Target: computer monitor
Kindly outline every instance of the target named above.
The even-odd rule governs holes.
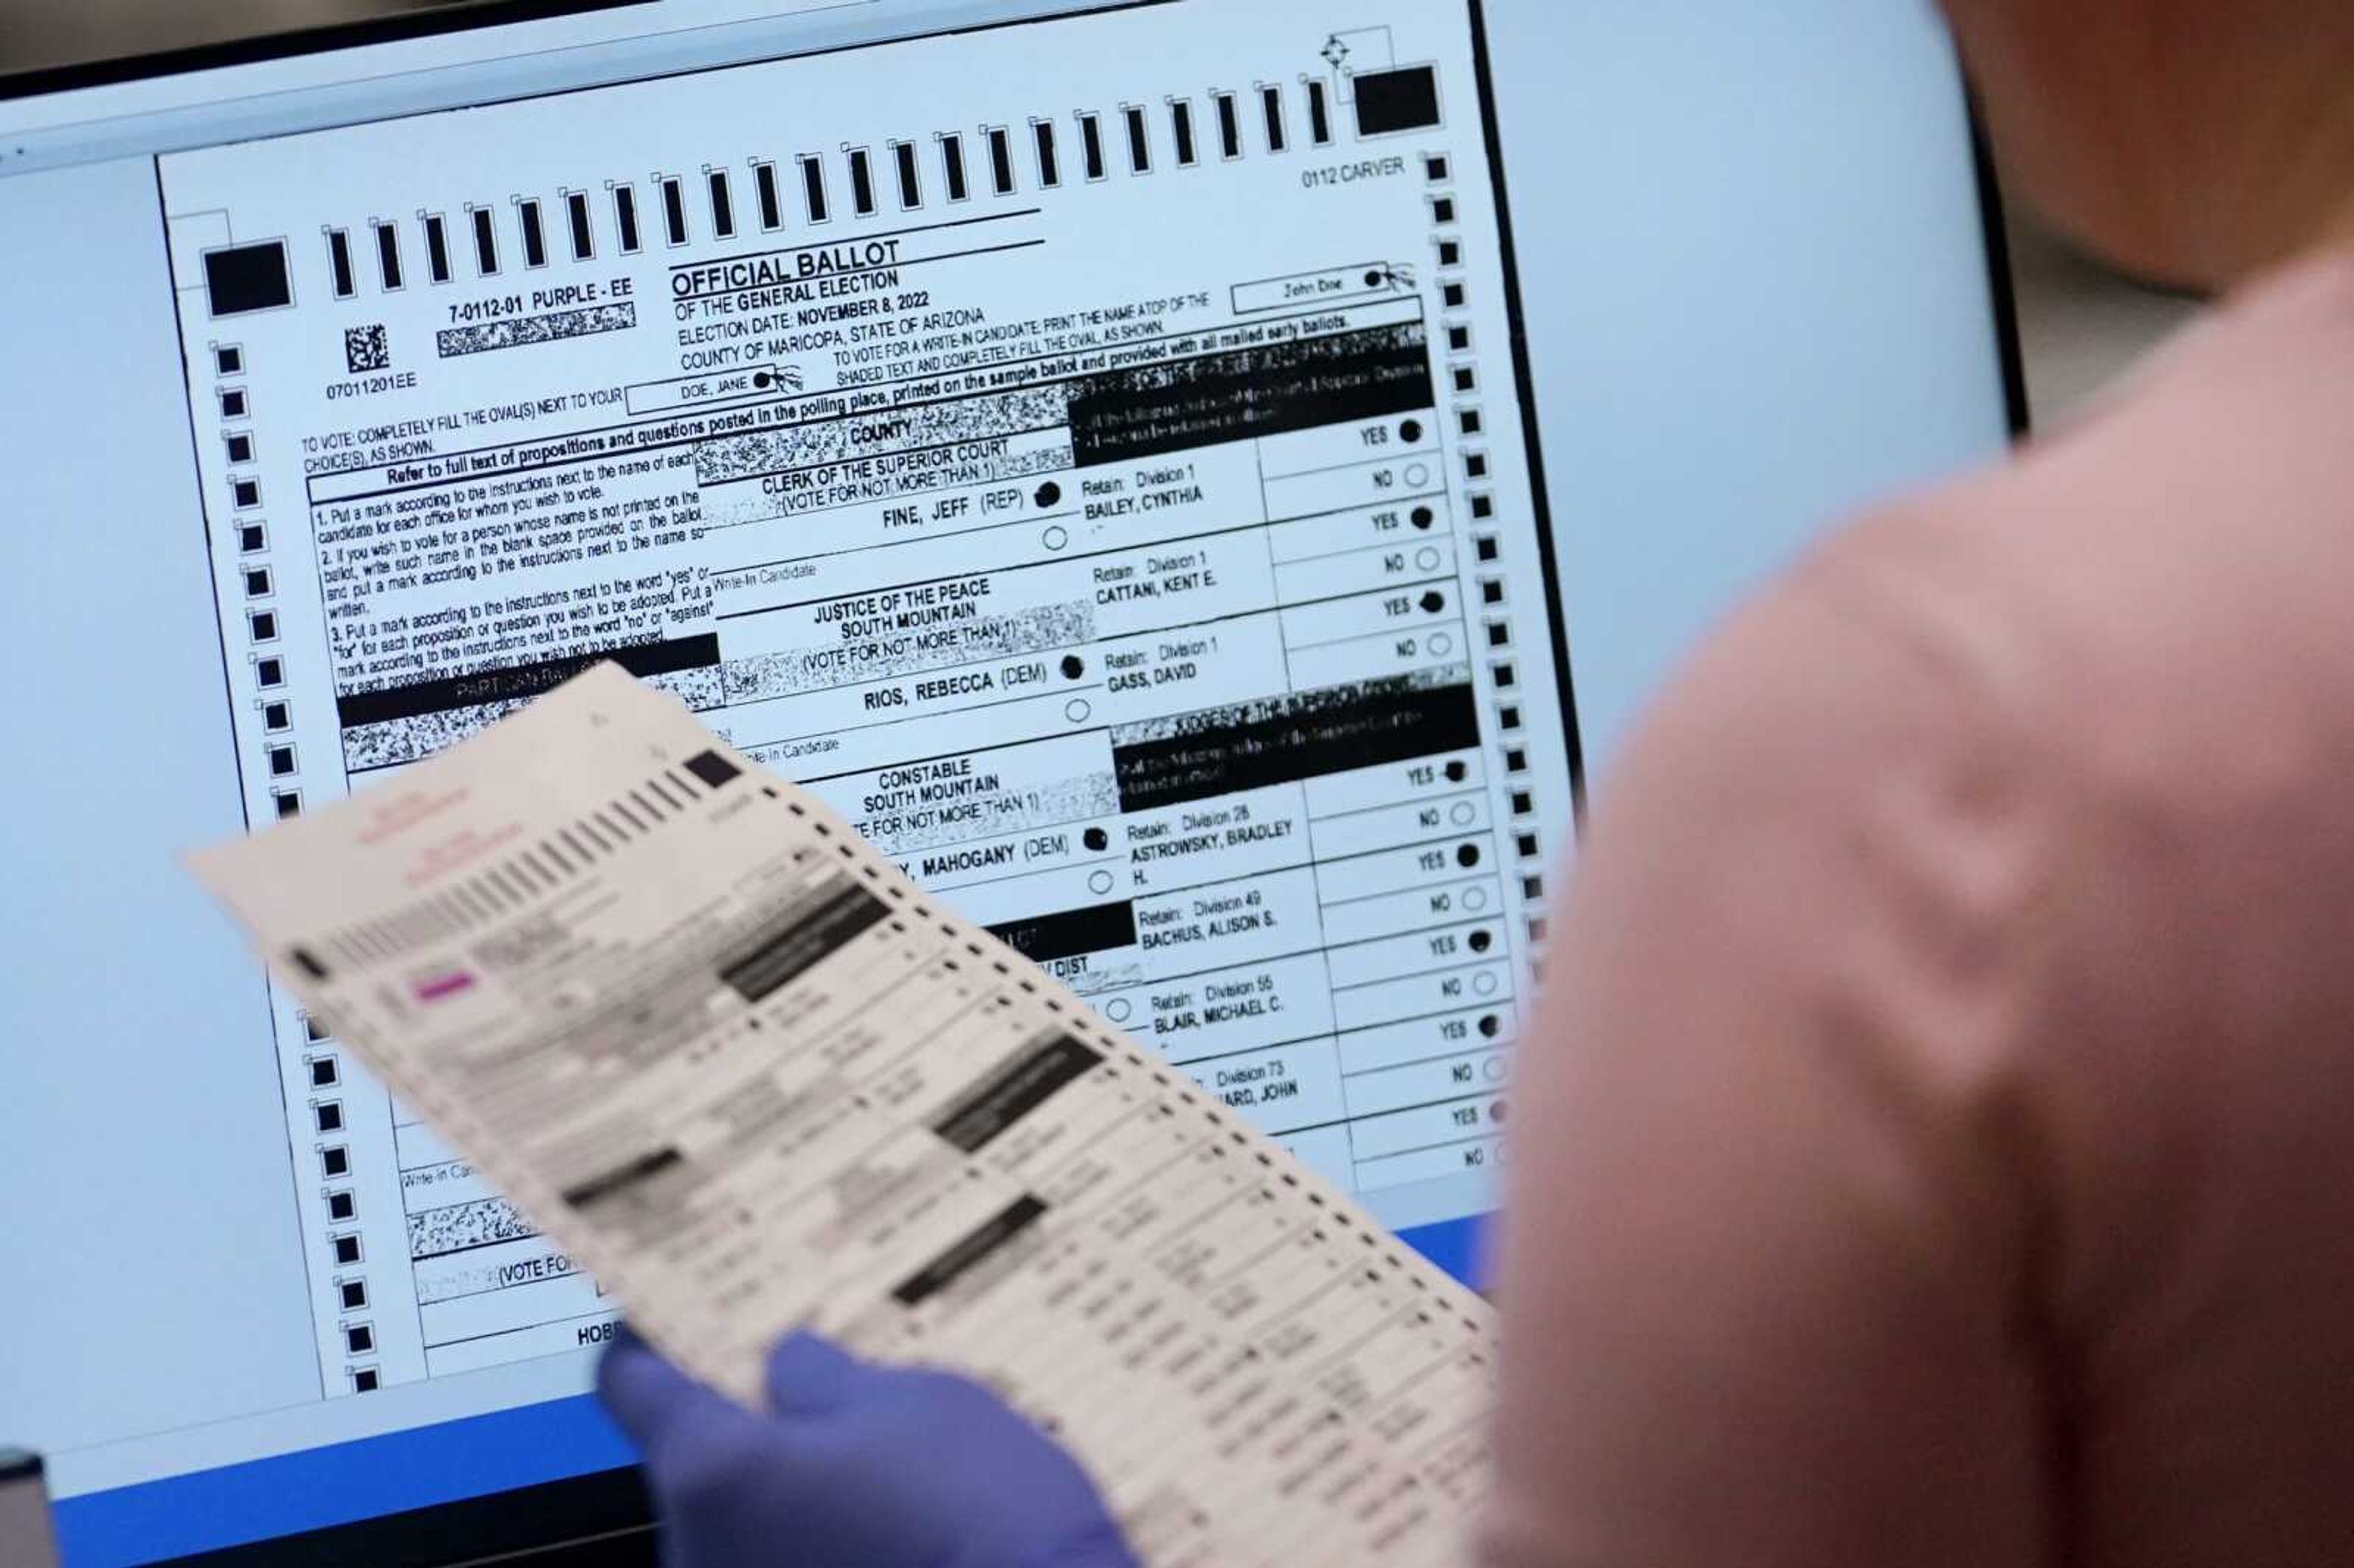
[[[1581,773],[1613,754],[1638,704],[1723,606],[1843,510],[1996,453],[2020,417],[1994,217],[1955,58],[1925,0],[1591,5],[1539,1],[660,0],[624,6],[496,5],[5,83],[0,93],[0,416],[11,468],[1,564],[10,959],[0,1112],[0,1437],[45,1449],[70,1563],[457,1561],[643,1529],[631,1452],[585,1393],[614,1304],[264,975],[175,863],[180,851],[322,806],[478,731],[594,660],[617,660],[845,811],[890,853],[1469,1278],[1502,1154],[1502,1079],[1573,852]]]

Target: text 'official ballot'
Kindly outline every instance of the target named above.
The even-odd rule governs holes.
[[[758,1406],[766,1350],[803,1323],[870,1357],[971,1372],[1073,1444],[1147,1558],[1158,1563],[1450,1563],[1483,1491],[1494,1345],[1488,1307],[1385,1234],[1347,1198],[996,938],[947,912],[823,806],[713,737],[677,700],[603,664],[500,725],[351,800],[195,857],[195,870],[249,927],[284,981],[618,1297],[648,1339],[715,1387]]]

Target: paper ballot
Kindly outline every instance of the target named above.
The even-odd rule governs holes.
[[[343,804],[195,856],[194,869],[245,924],[282,980],[605,1284],[652,1342],[709,1384],[757,1408],[766,1351],[800,1324],[879,1361],[940,1364],[976,1375],[1069,1442],[1154,1563],[1455,1563],[1484,1486],[1494,1346],[1487,1305],[1390,1238],[1343,1196],[1002,943],[941,907],[826,808],[714,738],[681,704],[602,664],[504,723]]]

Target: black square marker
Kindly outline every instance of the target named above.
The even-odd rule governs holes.
[[[1505,588],[1501,580],[1484,580],[1480,585],[1482,603],[1490,605],[1502,604],[1505,598]]]
[[[356,1216],[356,1202],[355,1194],[348,1191],[341,1191],[327,1194],[327,1209],[330,1219],[337,1223],[349,1222]]]
[[[255,461],[254,439],[249,431],[229,432],[225,438],[228,462],[240,464]]]
[[[290,267],[284,240],[271,240],[208,251],[202,257],[211,316],[220,318],[283,307],[292,302]]]
[[[260,505],[260,493],[258,481],[250,478],[238,478],[231,481],[232,496],[235,506],[239,509],[249,509]]]
[[[364,1309],[368,1301],[366,1287],[363,1280],[344,1281],[338,1287],[340,1308],[347,1311]]]
[[[1476,389],[1478,383],[1476,371],[1471,366],[1455,366],[1450,374],[1455,390],[1458,392],[1469,392]]]
[[[371,1325],[361,1324],[349,1327],[345,1330],[348,1352],[355,1355],[370,1353],[376,1347]]]
[[[1536,858],[1542,853],[1540,841],[1535,833],[1523,832],[1517,835],[1515,841],[1517,852],[1522,858]]]
[[[1099,115],[1082,111],[1077,115],[1082,139],[1083,165],[1087,179],[1098,182],[1108,177]]]
[[[1464,459],[1467,476],[1475,480],[1483,478],[1489,473],[1489,461],[1485,452],[1467,452]]]
[[[244,574],[245,591],[248,597],[261,597],[269,595],[272,589],[271,575],[268,567],[248,567]]]
[[[516,202],[516,212],[524,243],[525,259],[527,267],[537,268],[546,266],[548,259],[542,204],[536,198],[527,198]],[[712,195],[723,222],[716,232],[717,238],[730,238],[733,234],[732,207],[728,203],[725,175],[716,173],[709,177]]]
[[[276,746],[268,748],[267,753],[270,775],[274,778],[292,777],[297,770],[296,754],[292,746]]]
[[[1492,517],[1494,514],[1494,501],[1491,495],[1482,493],[1473,495],[1470,499],[1470,506],[1473,516],[1478,519],[1485,519]]]
[[[1509,647],[1511,641],[1510,629],[1504,622],[1491,623],[1488,628],[1488,643],[1492,648]]]
[[[893,142],[892,152],[899,204],[903,210],[917,210],[923,206],[923,195],[917,152],[913,143]]]
[[[218,396],[221,417],[226,419],[238,419],[247,418],[249,413],[249,400],[248,392],[242,387],[222,388]]]
[[[1499,710],[1500,727],[1507,731],[1517,731],[1523,727],[1522,709],[1513,705],[1505,705]]]
[[[684,765],[687,770],[707,786],[716,789],[739,776],[740,770],[730,761],[715,751],[706,750],[688,759]]]
[[[1498,662],[1490,667],[1496,685],[1500,690],[1510,690],[1517,685],[1516,668],[1511,662]]]
[[[285,684],[283,660],[275,656],[261,659],[256,662],[255,668],[258,685],[265,689],[274,688]]]
[[[1526,751],[1518,747],[1508,749],[1505,754],[1505,763],[1508,773],[1522,774],[1529,771],[1529,758]]]
[[[1530,876],[1522,879],[1522,887],[1524,900],[1540,900],[1544,895],[1544,884],[1542,876]]]
[[[355,1393],[375,1392],[380,1387],[380,1372],[375,1368],[356,1369],[352,1374],[352,1386]]]
[[[859,217],[872,216],[879,210],[871,152],[869,148],[862,146],[844,149],[851,176],[854,210]]]
[[[323,1134],[330,1134],[342,1130],[345,1125],[342,1107],[339,1102],[328,1102],[314,1106],[314,1124],[316,1130]]]
[[[302,807],[301,795],[296,791],[274,792],[272,797],[276,816],[281,820],[294,818],[301,814]]]
[[[270,732],[283,731],[291,726],[291,705],[282,701],[265,704],[262,710],[264,729]]]
[[[309,1065],[310,1081],[313,1088],[334,1087],[340,1080],[338,1062],[334,1056],[323,1056],[313,1059]]]
[[[1447,332],[1448,345],[1451,352],[1466,352],[1470,349],[1472,341],[1471,330],[1468,325],[1457,324],[1448,327]]]
[[[1458,214],[1455,200],[1449,196],[1440,196],[1432,198],[1431,207],[1434,223],[1442,224],[1451,224],[1457,221]]]
[[[334,1145],[321,1151],[322,1171],[329,1178],[339,1178],[348,1174],[350,1170],[350,1159],[347,1148]]]
[[[372,223],[381,285],[387,291],[398,291],[404,286],[404,273],[398,227],[392,222],[379,220]]]
[[[1534,804],[1532,795],[1525,791],[1516,791],[1511,798],[1512,813],[1523,817],[1533,813]]]
[[[1440,122],[1436,67],[1426,65],[1361,72],[1353,76],[1353,96],[1359,135],[1369,136],[1437,126]]]
[[[1443,154],[1431,154],[1425,157],[1426,176],[1429,181],[1435,183],[1447,181],[1451,175],[1451,168],[1448,158]],[[1358,80],[1361,86],[1364,79],[1361,77]]]
[[[275,641],[279,635],[279,626],[274,610],[257,610],[249,613],[250,639],[257,643]]]
[[[214,351],[217,376],[229,376],[244,374],[245,363],[241,347],[238,345],[217,345]],[[224,398],[231,394],[224,392]]]
[[[1447,267],[1461,266],[1463,255],[1461,242],[1453,238],[1444,238],[1437,243],[1438,264]]]
[[[260,523],[241,524],[239,531],[239,548],[241,552],[249,554],[262,551],[267,546],[266,525]]]
[[[936,135],[942,164],[948,197],[952,202],[961,203],[969,199],[970,195],[970,180],[965,156],[965,144],[960,133],[944,132]]]
[[[466,209],[471,223],[478,275],[487,278],[497,274],[500,269],[494,212],[489,207],[469,204]]]
[[[1458,425],[1462,433],[1467,436],[1479,434],[1483,429],[1483,418],[1479,409],[1468,408],[1460,411],[1458,417]]]
[[[357,1235],[343,1235],[333,1238],[332,1243],[333,1255],[337,1266],[348,1266],[358,1265],[362,1260],[362,1248],[360,1239]]]
[[[303,1022],[307,1039],[315,1043],[332,1038],[332,1031],[324,1022],[314,1014],[306,1016]]]
[[[1475,547],[1478,560],[1483,563],[1492,563],[1499,559],[1500,552],[1500,541],[1494,535],[1482,535],[1477,539]]]

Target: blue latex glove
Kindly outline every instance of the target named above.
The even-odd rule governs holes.
[[[601,1361],[598,1385],[605,1404],[642,1451],[663,1531],[668,1568],[1134,1568],[1135,1560],[1088,1478],[1064,1450],[979,1383],[943,1372],[884,1368],[858,1361],[820,1338],[798,1333],[779,1342],[766,1370],[772,1414],[755,1414],[687,1378],[635,1336],[623,1331]]]

